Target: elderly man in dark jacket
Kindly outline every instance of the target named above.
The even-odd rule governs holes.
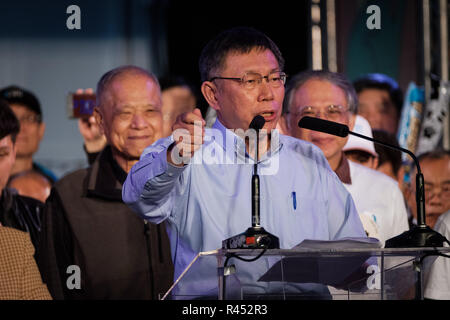
[[[107,140],[108,144],[89,168],[74,172],[61,179],[56,183],[46,204],[41,235],[41,249],[38,253],[38,264],[44,279],[54,299],[156,299],[169,288],[173,279],[173,266],[170,254],[169,242],[164,225],[154,225],[140,219],[122,202],[121,193],[122,185],[133,164],[137,162],[143,149],[161,137],[162,131],[161,98],[160,87],[155,76],[142,69],[130,65],[109,71],[100,79],[97,89],[97,104],[94,115]]]

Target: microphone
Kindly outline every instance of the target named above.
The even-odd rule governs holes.
[[[297,123],[299,127],[311,130],[322,132],[341,137],[345,137],[349,135],[349,130],[348,126],[338,123],[320,119],[321,118],[316,118],[305,116]]]
[[[279,248],[279,238],[267,232],[260,224],[260,182],[257,167],[259,156],[259,132],[263,127],[265,123],[265,119],[260,115],[256,115],[249,125],[249,129],[256,130],[256,144],[255,159],[252,178],[252,227],[248,228],[245,232],[222,241],[222,248],[227,249],[274,249]]]
[[[395,150],[407,153],[413,159],[417,169],[416,180],[416,194],[417,216],[418,225],[409,230],[397,236],[387,240],[385,244],[385,248],[424,247],[443,247],[446,238],[426,225],[425,202],[424,178],[420,168],[419,162],[415,155],[410,151],[406,149],[385,143],[381,141],[353,132],[349,130],[348,126],[338,123],[318,118],[308,117],[304,117],[298,122],[298,126],[302,128],[321,132],[341,137],[345,137],[351,134]]]
[[[259,115],[258,115],[254,117],[249,126],[250,129],[254,129],[254,130],[258,131],[262,129],[265,123],[265,120],[263,116]]]
[[[249,126],[250,129],[256,130],[256,137],[255,160],[252,179],[252,227],[257,228],[261,227],[260,224],[260,182],[258,173],[257,169],[257,165],[259,158],[259,130],[262,129],[265,123],[265,119],[260,114],[254,117]]]

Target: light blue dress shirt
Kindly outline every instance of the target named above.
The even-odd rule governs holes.
[[[139,162],[133,166],[123,186],[122,193],[123,200],[143,218],[155,223],[167,220],[176,280],[198,252],[220,249],[223,240],[244,232],[251,224],[251,179],[253,172],[252,159],[246,154],[244,142],[232,131],[227,129],[217,120],[211,129],[206,129],[205,142],[188,164],[180,168],[167,164],[167,149],[173,142],[173,137],[162,138],[145,150]],[[258,168],[260,178],[261,226],[279,238],[281,249],[290,249],[305,239],[332,240],[348,237],[366,237],[365,233],[351,197],[329,165],[321,150],[310,143],[273,132],[271,150],[260,158]],[[206,265],[198,268],[197,275],[192,275],[191,283],[177,289],[177,294],[192,293],[204,294],[217,292],[217,280],[206,283],[205,274],[212,274],[210,270],[201,273],[202,268],[211,268],[215,271],[216,265]],[[262,257],[259,265],[262,269],[255,273],[255,264],[249,269],[244,262],[235,260],[241,286],[251,285],[276,261]],[[326,294],[326,286],[312,284],[301,289]],[[254,292],[264,292],[270,284],[276,287],[274,283],[257,285]]]

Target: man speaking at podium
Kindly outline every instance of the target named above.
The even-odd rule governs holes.
[[[202,81],[201,91],[209,104],[217,112],[218,118],[211,129],[204,129],[205,123],[198,109],[178,117],[172,136],[159,140],[144,151],[139,162],[133,166],[124,184],[122,195],[124,202],[142,217],[154,223],[168,222],[176,280],[198,252],[213,250],[222,247],[222,241],[242,232],[251,225],[251,183],[254,154],[251,143],[247,143],[242,133],[248,130],[253,118],[259,115],[265,119],[259,151],[259,173],[261,177],[261,225],[270,233],[279,237],[280,248],[289,249],[306,239],[334,240],[346,237],[365,237],[365,233],[351,197],[330,167],[322,152],[312,144],[277,133],[275,129],[281,114],[286,76],[283,72],[284,60],[277,46],[267,36],[252,28],[240,27],[225,31],[207,44],[201,53],[199,64]],[[217,265],[211,259],[211,264],[202,266],[193,274],[191,283],[179,288],[174,294],[213,296],[217,291],[217,280],[207,279],[205,275],[216,272]],[[274,284],[261,284],[256,281],[274,261],[264,257],[260,259],[261,270],[245,267],[245,262],[236,261],[237,274],[242,286],[251,288],[251,292],[261,293],[278,291]],[[321,297],[328,294],[327,286],[312,283],[300,285],[300,292]]]

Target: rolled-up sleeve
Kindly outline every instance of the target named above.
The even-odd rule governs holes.
[[[168,218],[172,210],[173,202],[171,199],[174,193],[174,188],[176,183],[187,167],[178,168],[167,163],[167,150],[173,141],[170,136],[169,138],[162,139],[146,149],[142,155],[140,160],[132,167],[122,188],[122,199],[130,208],[142,217],[154,223],[159,223]]]

